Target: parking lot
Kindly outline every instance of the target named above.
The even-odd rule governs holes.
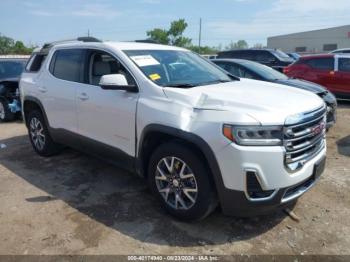
[[[338,124],[327,133],[328,155],[326,170],[318,184],[300,199],[294,209],[299,221],[294,220],[283,212],[279,212],[266,216],[246,219],[223,216],[219,210],[203,221],[192,223],[180,223],[164,213],[157,202],[149,192],[142,179],[92,157],[67,149],[60,155],[49,158],[42,158],[35,154],[28,139],[25,126],[20,121],[0,124],[0,210],[0,254],[217,254],[349,254],[350,240],[350,103],[341,103],[338,110]]]

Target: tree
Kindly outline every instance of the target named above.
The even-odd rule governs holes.
[[[7,54],[11,53],[12,48],[14,45],[14,40],[8,37],[1,35],[0,36],[0,54]]]
[[[11,38],[4,36],[0,34],[0,53],[1,55],[8,54],[29,54],[33,51],[33,47],[27,47],[20,41],[16,41]]]
[[[147,35],[150,39],[155,41],[161,44],[172,45],[178,46],[181,47],[190,47],[191,45],[192,40],[189,38],[183,36],[183,34],[188,25],[183,18],[175,21],[171,22],[170,28],[168,30],[164,29],[156,28],[147,32]]]
[[[168,31],[158,28],[156,28],[152,30],[147,32],[147,34],[150,38],[150,39],[155,41],[161,44],[165,44],[165,45],[169,44],[170,40],[168,35]]]
[[[231,41],[231,43],[227,46],[225,48],[226,50],[239,49],[247,49],[249,47],[247,42],[244,40],[239,40],[236,42]]]
[[[193,45],[187,48],[194,52],[201,54],[209,54],[207,55],[213,54],[217,54],[220,50],[217,48],[216,47],[202,46],[199,48],[199,46],[195,46]]]
[[[264,47],[264,45],[260,43],[256,43],[253,47],[257,49],[263,49]]]

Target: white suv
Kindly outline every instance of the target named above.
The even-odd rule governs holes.
[[[191,220],[205,218],[219,203],[225,215],[250,216],[268,212],[289,205],[302,194],[312,187],[324,169],[326,152],[325,135],[325,104],[319,97],[307,91],[265,82],[236,78],[200,56],[187,50],[176,47],[142,43],[122,42],[102,42],[89,38],[82,38],[77,41],[48,44],[34,52],[20,81],[21,96],[25,121],[29,131],[29,138],[36,152],[43,157],[58,153],[63,144],[87,152],[131,170],[146,178],[150,187],[167,211],[180,219]]]

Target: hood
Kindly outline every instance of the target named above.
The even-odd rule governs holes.
[[[19,77],[15,77],[17,78],[0,78],[0,83],[3,82],[19,82]]]
[[[177,102],[185,104],[199,110],[206,110],[227,111],[253,118],[259,123],[265,125],[279,125],[283,124],[288,116],[311,111],[319,108],[324,105],[323,101],[317,96],[307,91],[273,83],[266,82],[247,79],[242,79],[239,81],[211,85],[194,87],[195,88],[175,88],[165,87],[164,91],[167,97]],[[236,119],[227,119],[228,123],[234,123]]]
[[[297,79],[290,79],[292,78],[285,80],[276,80],[275,83],[283,84],[286,85],[303,89],[318,94],[326,92],[327,90],[323,87],[319,85],[308,81]]]

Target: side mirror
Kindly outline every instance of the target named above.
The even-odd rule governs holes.
[[[107,75],[103,75],[100,80],[99,85],[100,85],[102,89],[109,90],[124,90],[130,92],[138,92],[138,89],[136,85],[129,85],[127,81],[125,76],[122,74],[111,74]]]

